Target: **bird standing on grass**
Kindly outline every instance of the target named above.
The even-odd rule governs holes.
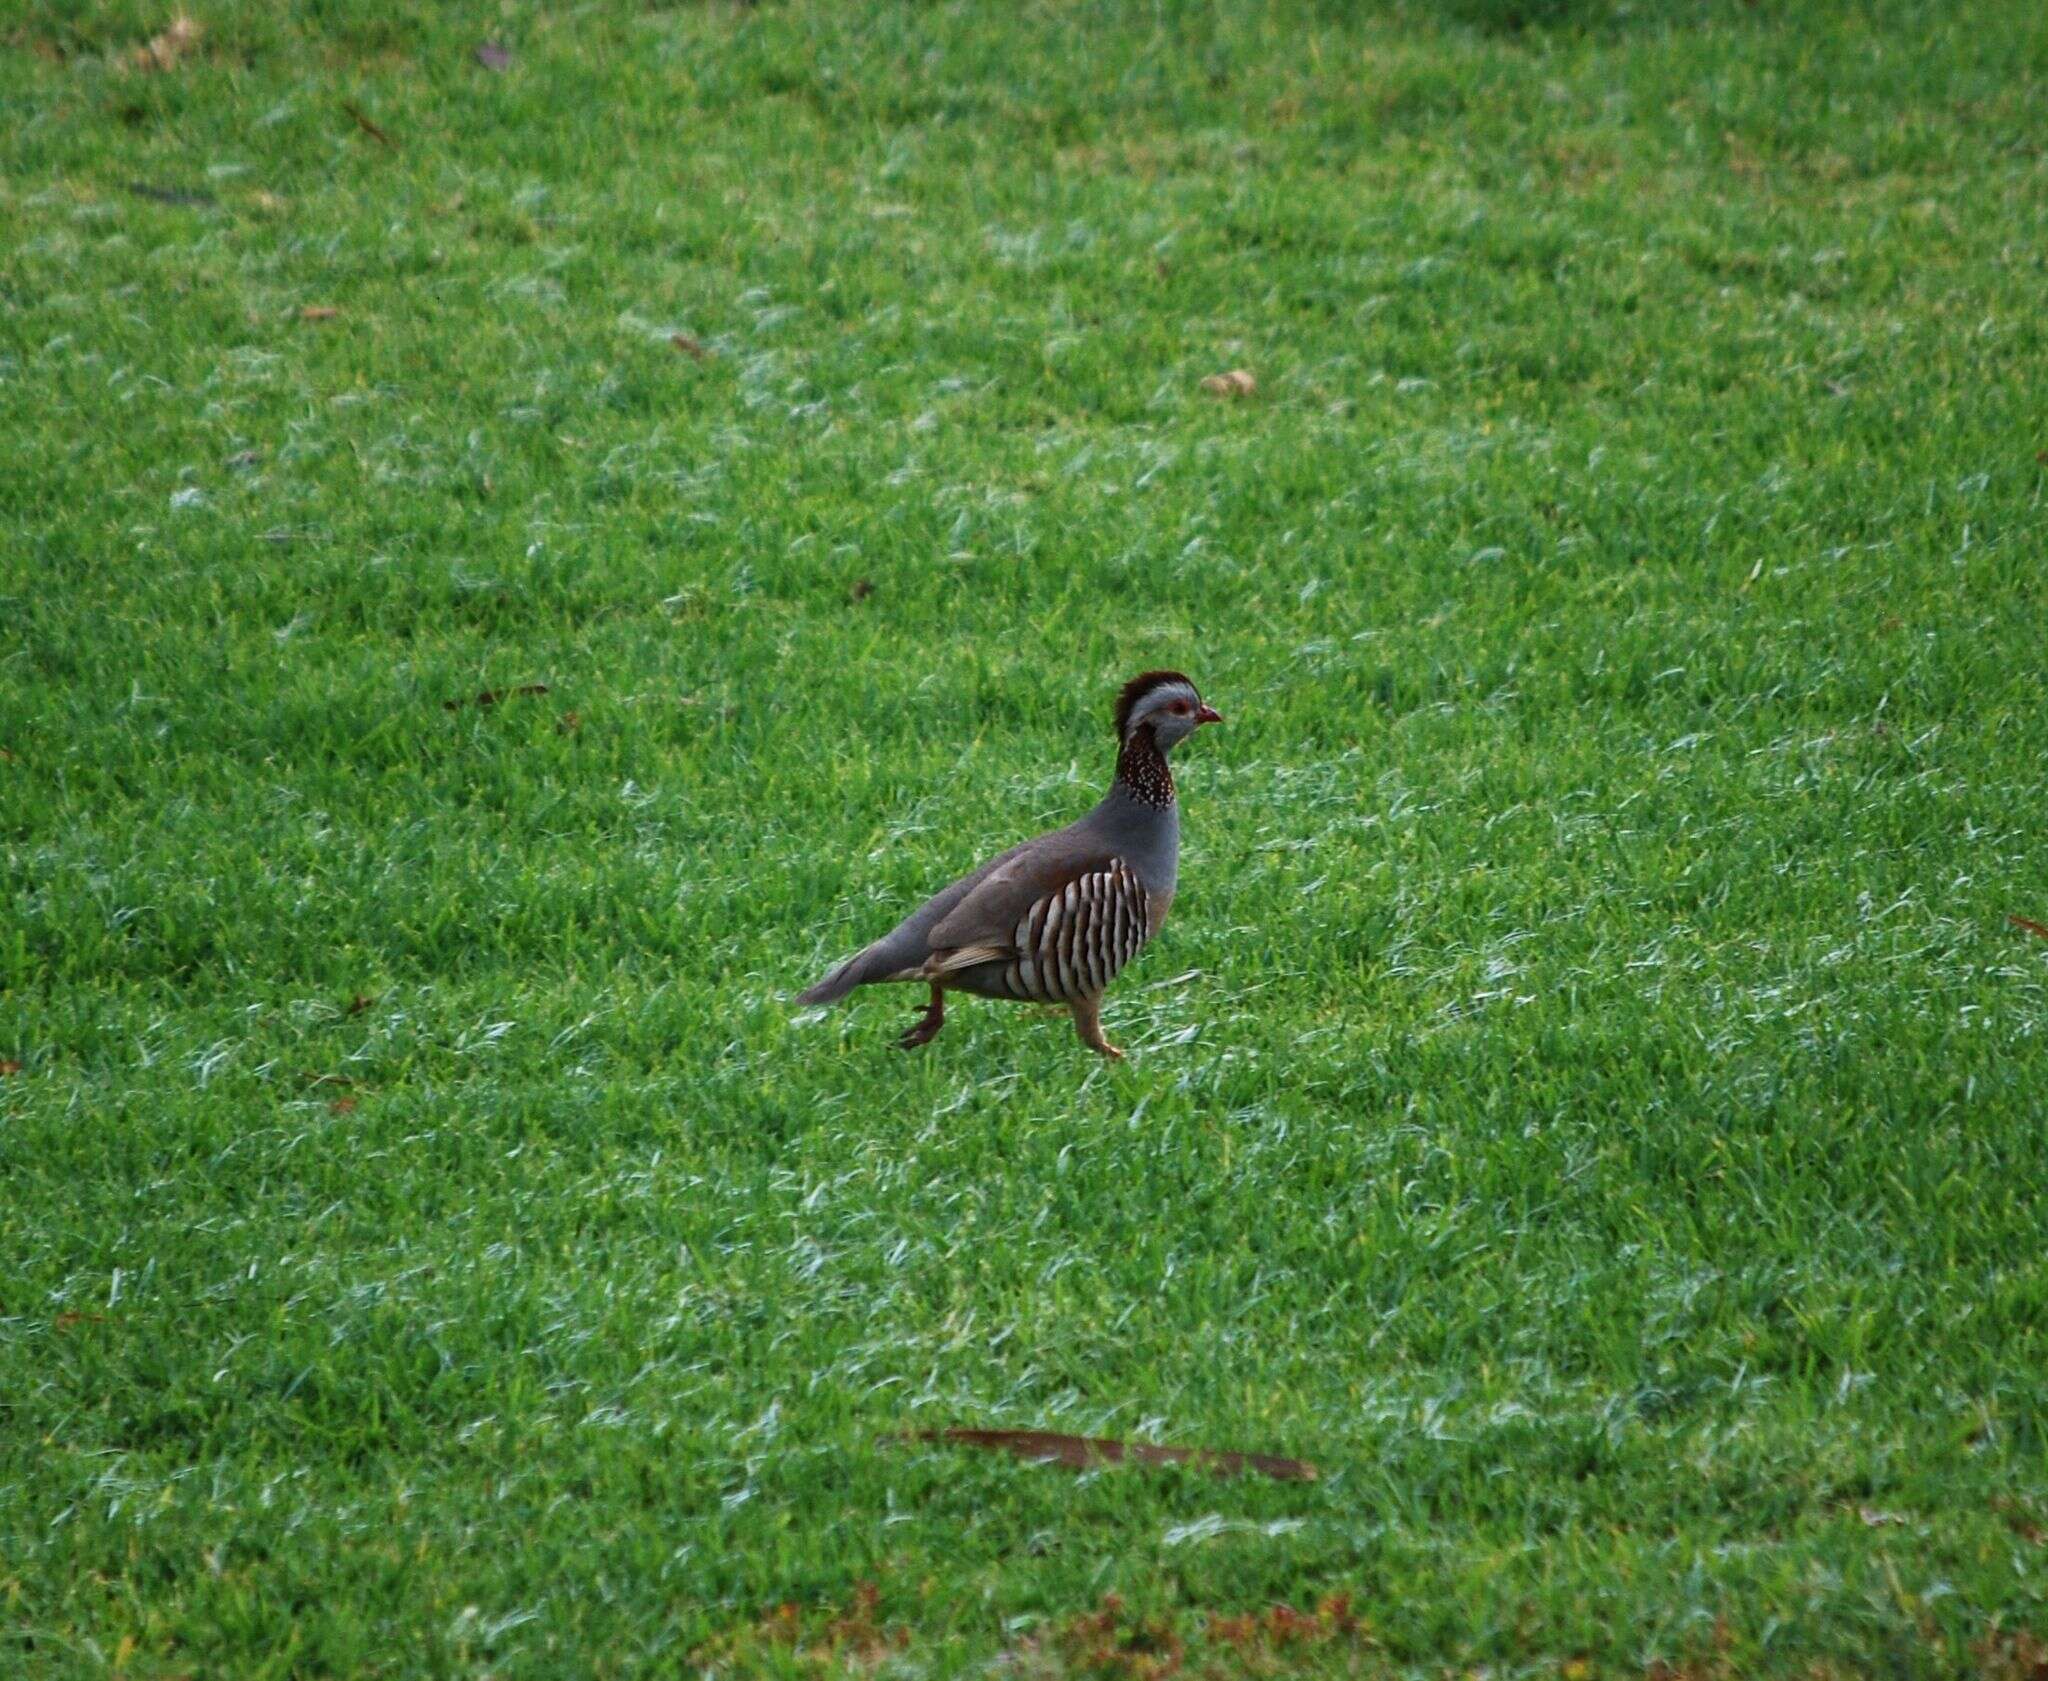
[[[1100,804],[1078,821],[1012,848],[940,892],[885,936],[843,963],[797,999],[807,1005],[835,1002],[858,986],[882,982],[928,982],[931,1002],[898,1043],[906,1050],[929,1042],[943,1028],[945,991],[1067,1006],[1082,1042],[1108,1058],[1124,1056],[1102,1036],[1099,1002],[1107,985],[1161,927],[1176,891],[1180,820],[1167,753],[1203,724],[1222,722],[1183,673],[1158,669],[1136,677],[1119,692],[1114,715],[1120,748],[1113,785]]]

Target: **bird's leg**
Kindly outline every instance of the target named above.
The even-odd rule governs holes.
[[[944,1019],[943,988],[936,982],[931,985],[930,1002],[916,1024],[906,1031],[897,1042],[899,1048],[907,1050],[922,1046],[934,1038],[942,1028]]]
[[[1107,1058],[1114,1060],[1124,1059],[1125,1052],[1107,1041],[1103,1035],[1100,1020],[1100,995],[1073,1000],[1070,1006],[1077,1032],[1083,1043]]]

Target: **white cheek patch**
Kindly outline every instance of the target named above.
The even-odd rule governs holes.
[[[1132,728],[1143,723],[1191,725],[1193,711],[1199,704],[1199,699],[1191,690],[1179,685],[1168,685],[1154,692],[1133,714]],[[1176,714],[1174,708],[1177,703],[1185,705],[1188,713]]]

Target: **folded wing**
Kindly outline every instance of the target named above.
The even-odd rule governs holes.
[[[929,935],[933,950],[923,972],[932,979],[985,965],[997,966],[991,978],[1012,996],[1056,1003],[1097,996],[1144,945],[1149,933],[1148,898],[1135,872],[1117,855],[1099,853],[1063,861],[1056,870],[1031,869],[1026,858],[991,873]]]

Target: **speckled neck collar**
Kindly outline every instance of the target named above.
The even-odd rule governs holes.
[[[1134,799],[1160,809],[1172,808],[1176,799],[1175,785],[1166,758],[1158,746],[1150,724],[1140,724],[1126,740],[1120,753],[1116,769],[1116,783]]]

